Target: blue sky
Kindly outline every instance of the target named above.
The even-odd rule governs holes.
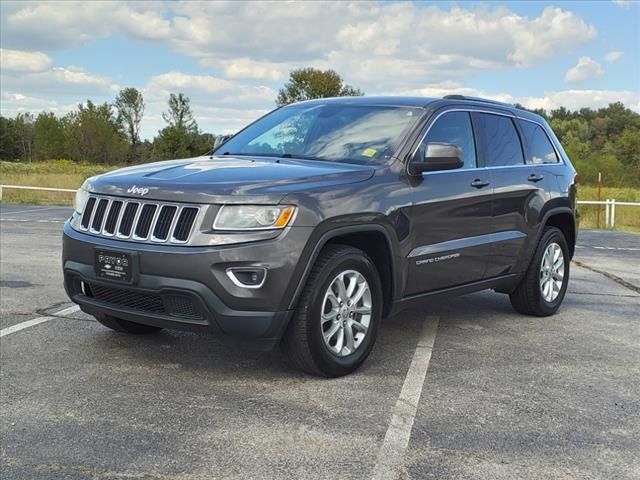
[[[206,132],[232,132],[274,107],[275,96],[292,68],[310,66],[336,69],[347,81],[370,94],[404,94],[438,96],[453,93],[476,95],[550,109],[563,105],[572,109],[602,106],[617,100],[640,112],[640,3],[620,1],[525,2],[273,2],[269,3],[215,2],[15,2],[0,2],[1,110],[3,115],[47,109],[61,116],[88,98],[98,102],[112,101],[120,88],[132,86],[142,90],[147,104],[141,135],[150,139],[164,124],[161,115],[170,92],[182,92],[190,96],[198,125]]]

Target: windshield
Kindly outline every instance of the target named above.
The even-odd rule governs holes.
[[[420,116],[421,109],[408,107],[343,104],[306,105],[302,104],[285,107],[274,111],[239,133],[215,151],[216,155],[253,155],[307,158],[319,160],[370,163],[389,156],[398,141]]]

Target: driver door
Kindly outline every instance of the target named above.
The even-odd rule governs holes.
[[[449,111],[437,117],[431,125],[419,149],[417,158],[424,158],[425,144],[433,142],[457,145],[462,151],[464,164],[461,168],[453,170],[424,172],[413,188],[413,204],[411,208],[412,238],[412,248],[408,260],[409,269],[407,294],[417,294],[465,284],[484,279],[489,256],[492,252],[491,236],[492,230],[492,190],[488,169],[478,167],[474,131],[470,113],[462,111]]]

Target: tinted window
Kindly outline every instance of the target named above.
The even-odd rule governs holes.
[[[524,159],[520,140],[514,124],[511,118],[504,116],[480,113],[476,114],[478,121],[480,133],[486,153],[486,162],[487,166],[502,166],[519,165],[524,163]]]
[[[431,142],[452,144],[458,146],[462,151],[464,165],[462,168],[476,168],[476,154],[473,131],[471,123],[470,116],[467,112],[450,112],[444,114],[436,120],[430,129],[420,149],[420,158],[423,158],[425,145]]]
[[[559,161],[552,144],[541,125],[526,121],[519,121],[520,126],[522,131],[527,149],[527,163],[537,164],[544,163],[556,163]]]

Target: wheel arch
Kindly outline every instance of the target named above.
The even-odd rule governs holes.
[[[560,208],[556,208],[546,213],[542,223],[543,227],[552,226],[561,230],[567,242],[570,253],[570,260],[574,256],[577,237],[577,230],[574,213],[569,207],[562,207]]]
[[[378,270],[383,290],[383,317],[390,313],[399,283],[396,277],[397,272],[393,241],[391,235],[384,226],[376,224],[361,225],[344,226],[329,230],[320,236],[306,262],[289,305],[290,310],[295,308],[311,270],[323,248],[330,244],[342,244],[352,246],[364,251],[372,260]]]

